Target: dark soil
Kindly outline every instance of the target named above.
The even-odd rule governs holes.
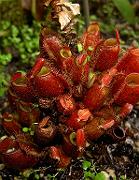
[[[134,180],[138,180],[139,178],[139,112],[138,107],[135,107],[131,113],[125,120],[125,121],[121,126],[125,127],[123,128],[128,128],[126,137],[124,140],[117,142],[112,141],[109,136],[104,135],[106,136],[101,137],[98,141],[94,142],[91,143],[89,147],[87,147],[85,152],[84,157],[74,160],[72,160],[71,164],[64,170],[60,170],[60,171],[55,167],[56,163],[54,162],[49,162],[49,161],[41,163],[35,167],[33,168],[38,171],[41,176],[40,180],[41,179],[47,179],[70,180],[79,180],[84,179],[84,171],[82,167],[82,164],[83,160],[87,160],[94,163],[95,165],[95,170],[96,172],[105,171],[109,173],[111,176],[113,173],[116,175],[117,179],[120,179],[120,176],[123,175],[129,179]],[[5,168],[7,167],[1,168],[0,166],[0,178],[7,180],[11,180],[16,178],[19,179],[24,179],[19,171],[18,171],[11,169]],[[5,133],[1,126],[0,127],[0,133],[1,137]],[[34,179],[34,175],[33,173],[26,179]],[[52,176],[51,178],[48,178],[48,174]],[[7,102],[5,102],[5,107],[7,104]],[[0,162],[1,165],[3,163],[1,162]],[[113,179],[112,177],[109,179]],[[4,103],[1,104],[4,105]]]

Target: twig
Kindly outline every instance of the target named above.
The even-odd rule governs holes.
[[[85,24],[87,28],[89,24],[90,19],[89,21],[90,14],[89,11],[89,4],[88,0],[83,0],[83,10],[84,12]]]

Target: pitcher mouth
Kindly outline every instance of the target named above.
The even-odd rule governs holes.
[[[13,97],[17,98],[16,94],[14,94],[13,90],[10,88],[9,87],[8,93]]]
[[[139,74],[137,73],[133,73],[129,74],[126,78],[126,82],[128,86],[134,87],[139,86]]]
[[[119,126],[115,127],[113,130],[113,134],[116,138],[121,139],[125,137],[125,131]]]
[[[29,113],[27,112],[31,112],[31,107],[22,105],[21,103],[19,106],[19,109],[20,107],[21,111]]]
[[[87,32],[92,33],[96,34],[94,33],[99,32],[99,25],[96,23],[94,23],[88,27]]]
[[[18,86],[27,86],[27,79],[25,75],[20,73],[13,81],[13,85]]]
[[[17,150],[13,147],[14,148],[9,148],[6,152],[6,154],[12,153],[16,151]]]
[[[12,122],[13,120],[13,116],[11,114],[5,113],[3,116],[4,121],[8,122]]]
[[[37,75],[40,77],[40,76],[44,76],[50,73],[50,69],[48,67],[44,66],[43,66]]]
[[[14,153],[18,150],[18,145],[15,141],[14,139],[4,136],[5,137],[3,137],[0,139],[3,144],[2,147],[3,151],[2,154],[6,154],[6,155]],[[4,144],[4,148],[3,150],[3,146]]]
[[[139,56],[139,48],[135,49],[132,49],[131,51],[132,55]]]
[[[106,40],[105,39],[104,44],[106,47],[110,47],[118,45],[117,41],[118,40],[114,38],[110,38]]]
[[[65,48],[64,48],[60,50],[60,55],[64,58],[68,58],[72,56],[72,54],[70,50]]]

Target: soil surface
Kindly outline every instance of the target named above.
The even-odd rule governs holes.
[[[68,180],[79,180],[84,179],[83,161],[86,160],[92,162],[95,166],[95,171],[97,172],[104,171],[108,173],[111,180],[115,175],[119,180],[121,175],[124,175],[125,179],[135,180],[139,180],[139,106],[136,106],[131,113],[125,120],[121,125],[123,128],[127,129],[126,136],[123,140],[119,141],[113,141],[108,135],[104,135],[95,142],[91,142],[91,144],[87,147],[85,152],[84,157],[73,160],[69,166],[66,169],[62,170],[57,169],[55,165],[56,163],[51,161],[51,162],[43,162],[34,167],[35,172],[37,170],[39,174],[40,178],[39,179],[45,180],[49,179]],[[24,179],[21,172],[12,169],[8,169],[1,161],[0,163],[0,179],[7,180]],[[6,107],[7,110],[7,102],[2,98],[0,104],[3,112]],[[0,125],[0,136],[3,136],[5,133]],[[33,173],[26,179],[33,179],[34,175]],[[48,174],[53,177],[49,178],[48,179]]]

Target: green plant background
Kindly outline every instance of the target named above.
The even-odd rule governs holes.
[[[21,6],[21,0],[10,0],[6,1],[4,0],[0,0],[0,10],[1,8],[0,15],[0,97],[3,97],[7,89],[8,83],[11,75],[17,68],[21,70],[29,69],[34,62],[39,50],[39,34],[41,22],[36,21],[31,13],[28,16]],[[105,37],[109,37],[113,35],[115,28],[119,29],[121,37],[121,43],[124,48],[125,42],[129,44],[133,43],[137,48],[139,45],[139,17],[138,19],[139,11],[139,2],[134,0],[122,0],[122,4],[120,0],[89,0],[90,14],[90,18],[89,16],[90,21],[98,21],[100,24],[102,33]],[[77,31],[80,36],[85,27],[84,14],[84,10],[82,4],[82,0],[70,0],[75,3],[80,3],[81,7],[81,16],[78,17]],[[50,22],[46,19],[45,23]],[[34,9],[33,12],[34,15]]]

